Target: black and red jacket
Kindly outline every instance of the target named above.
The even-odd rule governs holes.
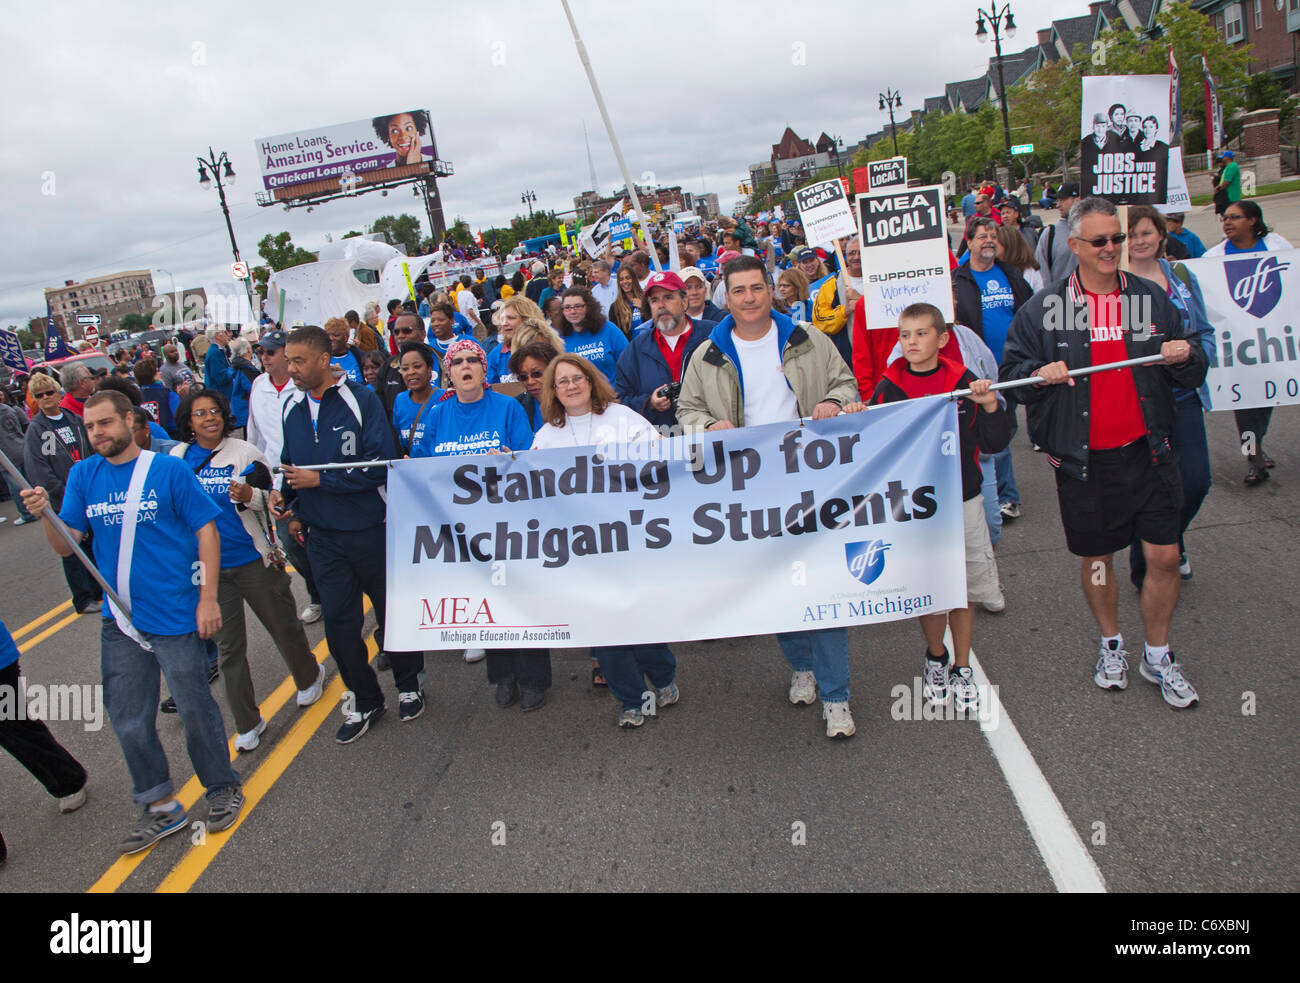
[[[979,453],[994,454],[1006,448],[1011,440],[1010,421],[1000,403],[994,412],[987,412],[970,399],[963,397],[958,400],[958,425],[961,454],[963,501],[969,500],[980,494],[983,481]],[[936,369],[923,373],[913,372],[905,359],[897,359],[887,367],[869,402],[873,405],[951,392],[967,388],[977,377],[966,367],[941,355]]]

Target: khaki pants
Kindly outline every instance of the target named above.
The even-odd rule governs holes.
[[[260,717],[247,660],[247,642],[244,609],[245,601],[271,636],[290,671],[297,689],[308,689],[318,678],[318,665],[312,653],[302,624],[299,620],[288,574],[259,560],[244,565],[221,570],[218,597],[222,626],[215,638],[220,654],[220,666],[229,705],[239,732],[244,733],[257,727]]]

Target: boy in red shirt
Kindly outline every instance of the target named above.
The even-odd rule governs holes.
[[[998,601],[1001,596],[998,574],[984,513],[979,455],[996,453],[1007,447],[1011,436],[1009,419],[987,379],[977,379],[969,369],[941,354],[951,335],[940,311],[931,304],[912,304],[901,313],[898,334],[904,357],[888,365],[869,402],[876,404],[948,393],[969,388],[972,395],[960,399],[958,407],[968,605],[948,612],[918,616],[927,645],[923,673],[925,699],[944,705],[954,698],[957,711],[976,711],[979,697],[969,664],[975,604]],[[943,641],[945,627],[951,628],[955,652],[951,659]]]

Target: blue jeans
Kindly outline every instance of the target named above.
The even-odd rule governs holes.
[[[17,509],[20,518],[26,521],[34,521],[35,517],[28,511],[23,503],[21,496],[21,488],[7,471],[3,471],[3,476],[11,497]],[[15,465],[21,469],[21,464],[15,463]]]
[[[1017,404],[1009,399],[1007,407],[1011,433],[1011,439],[1004,450],[992,456],[996,469],[997,493],[996,499],[999,505],[1010,503],[1020,504],[1020,498],[1014,474],[1011,445],[1018,430],[1016,415]]]
[[[204,644],[196,632],[174,636],[140,633],[154,648],[150,653],[120,631],[113,619],[103,618],[101,632],[101,665],[106,709],[131,774],[135,804],[142,807],[174,794],[167,759],[155,727],[160,691],[159,669],[175,701],[184,729],[187,750],[195,772],[209,795],[219,788],[240,784],[240,777],[231,766],[221,712],[210,691],[207,680],[207,658]]]
[[[979,454],[979,461],[983,478],[981,489],[986,520],[992,545],[996,546],[999,541],[1002,527],[1002,519],[997,492],[997,475],[995,455]]]
[[[610,690],[626,711],[642,707],[646,676],[657,690],[665,687],[675,680],[676,659],[666,643],[592,647],[590,655],[598,660]]]
[[[1180,553],[1186,551],[1182,536],[1199,510],[1211,486],[1211,467],[1202,407],[1198,397],[1192,396],[1177,401],[1169,440],[1178,457],[1179,472],[1183,488],[1183,506],[1181,512]],[[1139,541],[1135,541],[1130,550],[1130,580],[1139,588],[1143,582],[1146,570],[1145,556]]]
[[[850,697],[847,628],[830,628],[826,629],[781,633],[776,636],[785,657],[794,671],[813,671],[823,702],[846,702]]]

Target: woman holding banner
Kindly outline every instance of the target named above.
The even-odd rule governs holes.
[[[606,459],[628,458],[627,445],[657,440],[659,435],[653,425],[634,411],[618,403],[616,394],[600,370],[587,359],[569,352],[558,355],[548,366],[542,384],[542,409],[547,422],[533,439],[533,449],[585,447],[599,444]],[[640,727],[644,722],[644,697],[646,676],[655,688],[655,706],[660,708],[679,702],[679,692],[675,680],[676,659],[666,643],[592,647],[593,677],[600,671],[623,708],[617,724],[623,729]]]
[[[1260,207],[1254,201],[1240,200],[1227,205],[1221,216],[1225,239],[1205,252],[1206,257],[1223,256],[1260,251],[1275,251],[1293,248],[1285,238],[1269,230],[1264,221]],[[1233,411],[1245,455],[1249,461],[1244,483],[1253,486],[1267,480],[1274,462],[1263,450],[1262,443],[1271,419],[1272,407],[1258,407]]]
[[[1200,287],[1195,276],[1181,263],[1171,264],[1165,256],[1167,229],[1162,215],[1152,206],[1139,205],[1128,208],[1129,258],[1131,273],[1160,285],[1182,317],[1187,339],[1196,338],[1211,360],[1215,357],[1214,329],[1207,316]],[[1182,537],[1201,505],[1211,485],[1210,461],[1203,412],[1211,407],[1208,386],[1204,383],[1196,390],[1174,386],[1175,411],[1170,432],[1170,442],[1177,455],[1184,496],[1179,543],[1181,578],[1191,579],[1192,570]],[[1136,540],[1130,550],[1130,577],[1136,588],[1141,589],[1146,573],[1145,553]]]

